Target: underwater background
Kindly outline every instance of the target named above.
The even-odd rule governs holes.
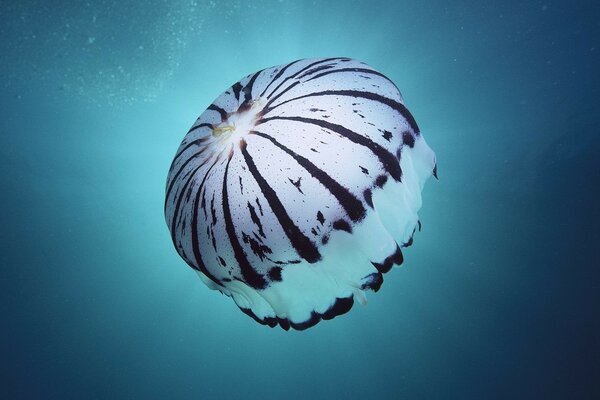
[[[0,5],[0,158],[0,268],[0,399],[365,399],[600,398],[600,283],[599,224],[600,6],[594,1],[224,1],[3,1]],[[255,70],[301,58],[345,56],[362,60],[390,77],[399,87],[426,140],[437,154],[440,181],[427,181],[420,217],[424,227],[405,254],[405,265],[387,274],[381,292],[369,295],[368,305],[302,332],[263,327],[241,313],[231,299],[209,290],[175,252],[163,215],[166,174],[178,145],[199,114],[228,86]]]

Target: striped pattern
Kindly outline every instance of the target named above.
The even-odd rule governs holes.
[[[209,279],[209,286],[230,295],[240,283],[259,292],[277,284],[285,283],[286,270],[306,264],[317,268],[323,261],[323,247],[336,245],[329,240],[333,232],[342,231],[350,233],[374,210],[372,195],[390,182],[402,183],[403,173],[401,163],[405,148],[412,148],[420,136],[418,125],[404,104],[399,90],[387,77],[363,63],[348,58],[303,59],[256,72],[234,84],[213,102],[190,129],[178,149],[168,174],[165,207],[166,219],[176,250],[188,264]],[[239,306],[247,313],[264,322],[252,309]],[[374,277],[377,290],[383,278]],[[297,322],[284,318],[286,326]],[[339,303],[333,295],[332,307]],[[385,256],[398,259],[397,253]],[[385,262],[383,258],[373,264]]]

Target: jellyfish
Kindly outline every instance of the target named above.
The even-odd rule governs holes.
[[[165,214],[173,243],[178,253],[208,287],[231,297],[240,310],[264,326],[301,330],[348,312],[356,301],[365,303],[367,291],[378,292],[383,282],[383,275],[403,262],[403,248],[411,246],[414,232],[422,226],[417,215],[422,203],[421,193],[427,178],[438,173],[435,155],[427,144],[395,84],[383,74],[364,63],[350,58],[337,57],[300,60],[264,69],[243,78],[225,91],[203,112],[184,137],[169,170],[166,187]]]

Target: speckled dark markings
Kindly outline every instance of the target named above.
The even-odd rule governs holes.
[[[414,118],[407,108],[402,104],[390,98],[374,93],[365,91],[353,90],[329,90],[327,91],[315,92],[289,99],[273,106],[268,103],[262,115],[265,116],[274,109],[290,102],[309,97],[328,96],[330,95],[335,96],[346,96],[358,98],[363,98],[384,104],[399,112],[409,124],[415,135],[419,135],[419,128]]]
[[[247,205],[250,212],[251,219],[253,222],[258,228],[259,229],[258,234],[264,238],[266,238],[261,221],[256,212],[255,209],[249,201]]]
[[[411,133],[407,131],[404,131],[402,134],[403,144],[407,145],[408,147],[413,148],[415,143],[415,139]]]
[[[283,268],[276,266],[270,269],[268,273],[269,277],[271,280],[272,281],[281,281],[282,279],[281,273]]]
[[[205,275],[220,286],[223,286],[221,282],[209,272],[204,263],[199,249],[198,230],[198,204],[201,190],[210,172],[220,158],[216,157],[214,162],[204,176],[202,181],[196,194],[195,201],[193,205],[193,210],[191,239],[193,252],[197,267]],[[173,221],[172,232],[175,232],[175,227],[174,222],[176,221],[178,212],[173,214]],[[178,210],[181,197],[179,197],[176,212]]]
[[[286,260],[288,261],[273,260],[267,257],[269,260],[275,264],[280,265],[294,264],[298,264],[301,263],[301,260]]]
[[[245,243],[249,244],[252,251],[255,255],[259,257],[262,262],[266,257],[267,259],[267,254],[272,254],[271,248],[263,244],[257,240],[248,235],[244,232],[242,232],[242,239]]]
[[[301,177],[297,177],[299,178],[295,181],[290,178],[288,178],[288,179],[292,185],[294,185],[299,192],[304,195],[304,193],[301,188]]]
[[[225,168],[223,179],[222,197],[224,221],[227,234],[229,238],[234,254],[235,258],[239,265],[242,276],[247,284],[256,289],[263,289],[267,286],[267,282],[264,277],[255,270],[249,262],[236,234],[230,211],[227,183],[229,165],[233,156],[233,152],[230,152]]]
[[[368,169],[363,167],[359,165],[360,168],[363,174],[368,175],[369,175],[369,173]]]
[[[387,181],[388,177],[385,175],[380,175],[376,178],[375,183],[375,185],[380,188],[382,188],[385,184]]]
[[[256,201],[256,203],[259,209],[259,211],[261,216],[264,216],[262,207],[258,198],[257,196]]]
[[[332,224],[332,228],[335,230],[340,230],[348,232],[348,233],[352,233],[352,228],[348,222],[346,220],[342,219],[338,219]]]
[[[317,213],[317,217],[316,217],[318,221],[319,221],[321,225],[323,225],[325,220],[324,216],[320,210]]]
[[[294,223],[289,216],[285,208],[279,199],[276,193],[269,185],[265,179],[260,173],[257,168],[252,157],[247,150],[247,144],[245,140],[241,139],[240,144],[240,148],[246,164],[248,168],[258,185],[289,240],[294,248],[300,256],[310,263],[314,263],[320,260],[321,256],[315,244],[307,237],[300,230]]]
[[[239,179],[240,191],[243,196],[243,184],[241,176],[238,176]]]
[[[350,191],[306,158],[296,153],[279,142],[269,135],[256,131],[251,131],[250,134],[257,135],[268,140],[280,149],[289,155],[303,168],[312,176],[316,179],[335,197],[351,219],[356,222],[364,218],[366,211],[361,201],[354,196]]]
[[[383,166],[385,171],[389,173],[396,181],[400,181],[402,173],[398,158],[383,147],[370,139],[340,125],[334,124],[330,122],[321,120],[301,117],[276,116],[262,119],[257,122],[257,125],[265,123],[274,120],[284,120],[295,121],[315,125],[337,133],[355,143],[366,147],[377,156]]]
[[[220,256],[218,256],[219,262],[223,267],[226,267],[227,265],[224,259]]]
[[[387,130],[383,130],[383,132],[382,137],[389,142],[393,135],[391,134],[393,133]]]
[[[220,115],[222,121],[226,120],[228,116],[228,114],[223,108],[219,107],[214,104],[212,104],[206,109],[217,111]]]

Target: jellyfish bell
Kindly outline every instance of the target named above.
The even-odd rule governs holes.
[[[259,71],[244,78],[225,91],[203,112],[184,138],[174,158],[167,179],[165,215],[177,253],[195,270],[206,285],[231,297],[240,309],[261,324],[301,330],[349,311],[355,301],[365,302],[365,291],[378,291],[383,282],[383,274],[403,262],[402,248],[410,246],[415,231],[420,225],[417,213],[421,206],[421,191],[426,180],[437,172],[435,155],[423,138],[398,89],[387,77],[362,62],[347,58],[299,60]]]

